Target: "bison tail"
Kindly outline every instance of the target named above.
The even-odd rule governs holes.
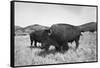
[[[97,23],[95,22],[91,22],[84,24],[79,26],[79,27],[82,33],[83,32],[89,31],[92,32],[97,31]]]

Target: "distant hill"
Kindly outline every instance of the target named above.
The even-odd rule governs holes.
[[[40,25],[38,24],[33,24],[35,25],[30,25],[23,28],[19,26],[15,26],[15,35],[26,35],[34,31],[46,29],[50,28],[49,27]]]
[[[95,31],[97,31],[97,23],[95,22],[88,22],[90,23],[83,24],[79,26],[82,30],[83,32],[86,31],[92,31],[90,32]]]
[[[24,28],[24,30],[26,33],[30,33],[30,32],[39,30],[48,29],[50,27],[40,25],[38,24],[33,24],[35,25],[31,25]]]
[[[18,29],[22,29],[23,28],[19,26],[15,26],[15,31],[20,30]]]
[[[15,35],[23,35],[24,33],[24,28],[19,26],[15,26]]]

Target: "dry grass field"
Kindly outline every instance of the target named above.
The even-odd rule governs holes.
[[[60,53],[58,52],[54,54],[52,52],[49,54],[44,55],[46,56],[40,55],[38,54],[42,52],[40,51],[44,51],[42,49],[36,48],[31,49],[29,48],[30,44],[30,40],[29,35],[23,36],[15,36],[15,43],[14,47],[15,45],[15,51],[14,49],[15,54],[14,59],[15,57],[15,66],[19,66],[30,65],[37,65],[46,64],[50,64],[65,63],[80,62],[86,62],[93,61],[97,61],[97,57],[96,56],[97,54],[96,49],[97,45],[96,40],[97,42],[96,37],[97,33],[95,31],[94,33],[88,32],[84,32],[80,38],[79,42],[80,44],[79,43],[79,47],[75,52],[75,42],[71,43],[73,44],[69,43],[68,43],[70,47],[70,49],[63,54],[64,53]]]

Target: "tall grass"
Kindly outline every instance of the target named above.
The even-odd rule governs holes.
[[[31,49],[29,48],[30,44],[30,40],[28,35],[26,36],[15,36],[15,57],[14,55],[15,59],[15,66],[19,66],[30,65],[35,65],[46,64],[50,64],[65,63],[79,62],[83,62],[96,61],[97,59],[96,60],[97,56],[96,57],[97,53],[96,50],[97,45],[96,40],[97,42],[96,37],[96,32],[92,33],[88,32],[85,32],[85,34],[84,32],[80,38],[79,42],[79,46],[77,50],[75,50],[75,42],[71,43],[73,44],[69,43],[70,49],[63,54],[64,53],[60,53],[58,52],[54,54],[53,53],[47,54],[44,56],[38,54],[42,52],[40,51],[44,51],[42,49],[36,48]]]

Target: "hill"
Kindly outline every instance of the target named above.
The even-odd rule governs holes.
[[[40,25],[38,24],[33,24],[35,25],[30,25],[23,28],[19,26],[15,26],[15,35],[26,35],[34,31],[46,29],[50,28],[49,27]]]
[[[97,31],[97,23],[95,22],[88,22],[90,23],[83,24],[79,26],[82,30],[83,32],[86,31],[91,31],[92,32]]]
[[[24,28],[24,30],[26,33],[30,33],[34,31],[46,29],[50,28],[49,27],[40,25],[38,24],[33,24],[35,25],[31,25]]]

